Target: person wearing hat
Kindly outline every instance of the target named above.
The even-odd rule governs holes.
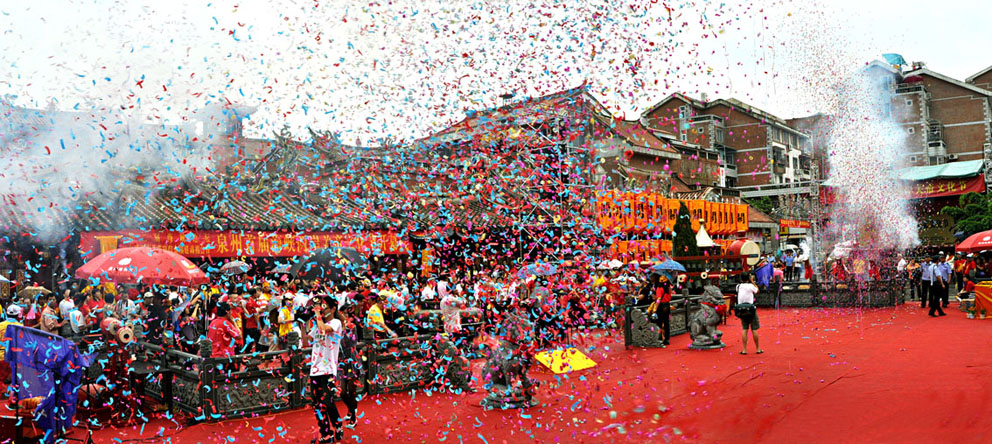
[[[942,299],[947,291],[948,277],[949,273],[944,270],[949,270],[949,266],[945,268],[942,255],[938,255],[933,258],[933,263],[931,266],[933,278],[929,299],[930,309],[928,315],[932,317],[943,316],[945,315],[941,306]]]
[[[927,304],[930,299],[930,296],[933,289],[934,271],[934,265],[931,261],[931,257],[924,257],[921,266],[921,308],[926,308]]]
[[[949,288],[952,283],[952,265],[946,260],[944,255],[940,255],[937,260],[937,268],[936,272],[939,276],[942,284],[940,288],[940,300],[943,308],[947,308],[949,304]]]
[[[338,372],[338,362],[343,326],[342,322],[338,317],[339,302],[328,295],[322,294],[312,298],[313,319],[310,323],[309,334],[311,338],[311,349],[310,388],[314,411],[320,431],[320,437],[317,443],[328,443],[341,440],[343,436],[341,419],[334,400],[335,382]]]
[[[0,362],[4,361],[5,357],[6,343],[6,328],[10,325],[22,325],[23,309],[18,305],[12,303],[6,308],[5,313],[6,317],[0,324]],[[0,367],[9,369],[9,367],[5,364],[0,364]],[[0,381],[4,381],[1,378]]]
[[[218,302],[215,311],[216,316],[209,325],[207,337],[212,342],[212,357],[227,357],[234,356],[236,348],[241,339],[240,332],[230,318],[231,314],[230,306],[228,302]]]
[[[378,338],[384,336],[393,337],[399,337],[396,333],[388,327],[385,321],[382,308],[383,298],[379,293],[371,292],[370,297],[372,304],[366,315],[365,322],[366,327],[371,328]]]

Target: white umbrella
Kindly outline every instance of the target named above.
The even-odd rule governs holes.
[[[704,248],[712,247],[716,246],[711,237],[707,233],[704,225],[700,223],[700,227],[698,231],[695,236],[696,240],[697,247]]]
[[[613,259],[608,262],[608,267],[611,269],[617,269],[622,267],[623,266],[623,262],[617,259]]]
[[[7,283],[11,282],[10,280],[5,277],[1,275],[0,276],[0,283]]]
[[[855,245],[855,241],[845,241],[835,245],[830,255],[831,259],[845,258],[849,257],[851,252]]]

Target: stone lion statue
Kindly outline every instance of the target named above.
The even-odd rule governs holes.
[[[703,295],[700,301],[701,305],[700,310],[696,311],[689,319],[689,328],[692,341],[690,348],[701,349],[721,348],[726,346],[722,342],[722,332],[716,328],[723,318],[717,313],[716,307],[724,304],[722,293],[719,287],[711,285],[705,286]]]
[[[435,357],[435,368],[436,372],[434,378],[436,383],[446,384],[453,389],[460,389],[474,394],[475,390],[471,384],[472,374],[470,362],[463,356],[461,352],[447,336],[443,335],[437,335],[435,339],[436,348]]]
[[[529,378],[527,374],[532,364],[532,357],[527,343],[532,337],[533,328],[529,320],[521,316],[509,315],[504,322],[505,333],[498,339],[498,345],[491,348],[489,356],[481,374],[489,395],[480,402],[483,407],[504,409],[532,407],[538,404],[534,398],[537,382]]]

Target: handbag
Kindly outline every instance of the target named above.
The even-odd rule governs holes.
[[[735,305],[735,313],[738,318],[748,318],[752,317],[756,315],[756,305],[749,303],[741,303]]]

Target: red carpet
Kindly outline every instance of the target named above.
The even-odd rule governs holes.
[[[533,372],[543,382],[539,396],[542,406],[525,411],[484,411],[478,406],[483,394],[461,395],[418,392],[363,399],[359,408],[365,413],[357,429],[348,431],[349,442],[379,443],[390,439],[402,442],[496,443],[533,442],[630,442],[907,443],[976,443],[992,441],[992,423],[982,420],[992,409],[992,321],[970,320],[952,306],[946,317],[934,319],[913,304],[898,308],[866,310],[840,309],[760,310],[762,355],[739,355],[741,331],[734,319],[723,329],[728,347],[721,351],[688,351],[689,336],[678,336],[667,350],[624,350],[619,334],[591,340],[598,344],[588,353],[600,366],[567,376]],[[266,417],[182,428],[162,418],[140,428],[101,430],[94,435],[97,442],[124,442],[152,438],[144,442],[203,443],[238,442],[277,443],[308,443],[313,436],[315,423],[310,409]]]

